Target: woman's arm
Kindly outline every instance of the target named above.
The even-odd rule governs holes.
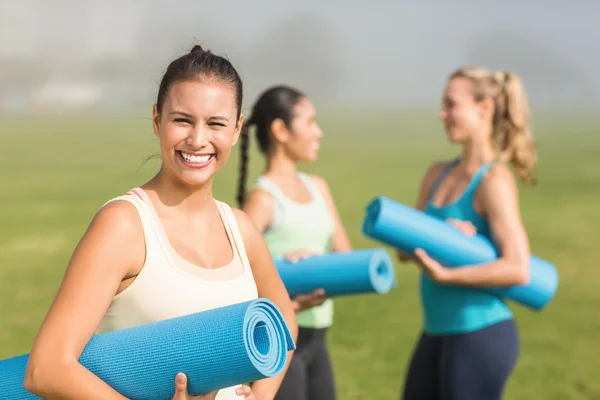
[[[426,255],[420,253],[421,260],[425,267],[435,279],[445,284],[486,287],[490,286],[495,287],[509,286],[526,284],[529,279],[529,260],[530,254],[528,238],[520,214],[518,199],[518,191],[515,180],[509,169],[503,165],[499,165],[492,168],[482,180],[475,201],[479,200],[484,217],[489,224],[493,241],[500,255],[496,260],[485,264],[452,268],[442,267]]]
[[[252,221],[256,228],[261,234],[264,233],[273,222],[275,202],[272,196],[266,191],[262,189],[255,189],[249,193],[243,205],[242,209],[247,216]]]
[[[327,183],[323,178],[313,175],[308,176],[311,178],[323,196],[329,211],[334,221],[335,230],[332,239],[331,248],[332,246],[332,251],[337,252],[352,251],[352,246],[350,240],[341,219],[336,205]]]
[[[294,342],[297,340],[298,330],[295,314],[290,301],[288,293],[275,267],[266,244],[260,232],[246,214],[239,210],[234,210],[243,239],[247,254],[258,290],[259,297],[271,300],[280,310],[290,329]],[[280,375],[255,382],[251,391],[262,400],[272,400],[275,396],[284,377],[294,351],[289,351],[288,360],[284,370]]]
[[[102,208],[93,220],[73,253],[60,288],[43,322],[36,338],[29,359],[24,384],[27,390],[45,399],[126,399],[107,384],[81,365],[78,361],[82,351],[89,341],[124,278],[135,275],[144,262],[145,247],[141,222],[133,205],[123,201],[115,201]]]

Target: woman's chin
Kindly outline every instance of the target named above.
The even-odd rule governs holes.
[[[299,155],[301,156],[296,157],[295,161],[298,163],[300,162],[305,163],[313,163],[317,161],[319,156],[318,151],[315,151],[310,153]]]
[[[466,139],[464,136],[459,133],[451,132],[447,132],[447,139],[449,142],[454,144],[463,143]]]
[[[185,186],[192,188],[199,188],[205,185],[211,181],[214,176],[213,171],[191,171],[176,171],[179,172],[175,174],[178,180]]]

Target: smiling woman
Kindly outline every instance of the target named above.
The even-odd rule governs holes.
[[[196,46],[189,53],[171,62],[160,84],[157,101],[152,110],[154,132],[160,141],[162,164],[159,173],[145,184],[107,202],[95,216],[73,254],[60,289],[40,329],[30,355],[24,384],[27,390],[44,398],[124,399],[124,397],[78,362],[80,355],[93,334],[123,329],[208,310],[262,297],[272,300],[282,312],[295,340],[297,335],[295,316],[285,289],[276,271],[263,238],[246,215],[215,199],[212,192],[212,183],[217,173],[227,161],[242,127],[242,81],[228,60]],[[238,385],[193,398],[206,400],[257,399],[265,400],[273,398],[282,380],[280,376],[257,381],[250,387]],[[174,399],[188,399],[186,375],[180,374],[174,379]]]

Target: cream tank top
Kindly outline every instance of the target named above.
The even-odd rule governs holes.
[[[233,258],[226,266],[215,269],[208,269],[195,266],[178,255],[172,247],[162,226],[159,218],[147,194],[140,188],[134,188],[125,195],[114,198],[107,203],[118,200],[129,201],[138,211],[143,227],[146,255],[144,264],[140,272],[130,285],[113,298],[96,331],[97,334],[141,325],[251,300],[258,298],[258,292],[246,253],[243,241],[233,212],[227,204],[215,200],[228,237],[233,250]],[[236,385],[219,391],[216,400],[231,400],[244,398],[235,394]]]

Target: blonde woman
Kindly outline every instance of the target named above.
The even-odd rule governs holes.
[[[518,331],[511,310],[502,300],[479,289],[491,286],[500,287],[527,283],[528,277],[529,243],[520,215],[516,182],[507,163],[512,163],[518,177],[528,184],[533,182],[532,172],[536,162],[536,152],[528,122],[528,101],[521,81],[515,74],[508,72],[494,72],[478,67],[466,67],[451,73],[445,89],[440,116],[449,141],[462,146],[462,155],[453,161],[433,163],[425,175],[420,190],[417,207],[429,214],[455,224],[467,235],[478,232],[494,242],[500,254],[497,260],[484,265],[446,268],[418,249],[413,256],[398,252],[401,261],[415,260],[421,268],[421,298],[424,314],[423,330],[410,362],[403,394],[403,399],[484,399],[489,400],[500,399],[506,383],[517,361],[519,353]]]

